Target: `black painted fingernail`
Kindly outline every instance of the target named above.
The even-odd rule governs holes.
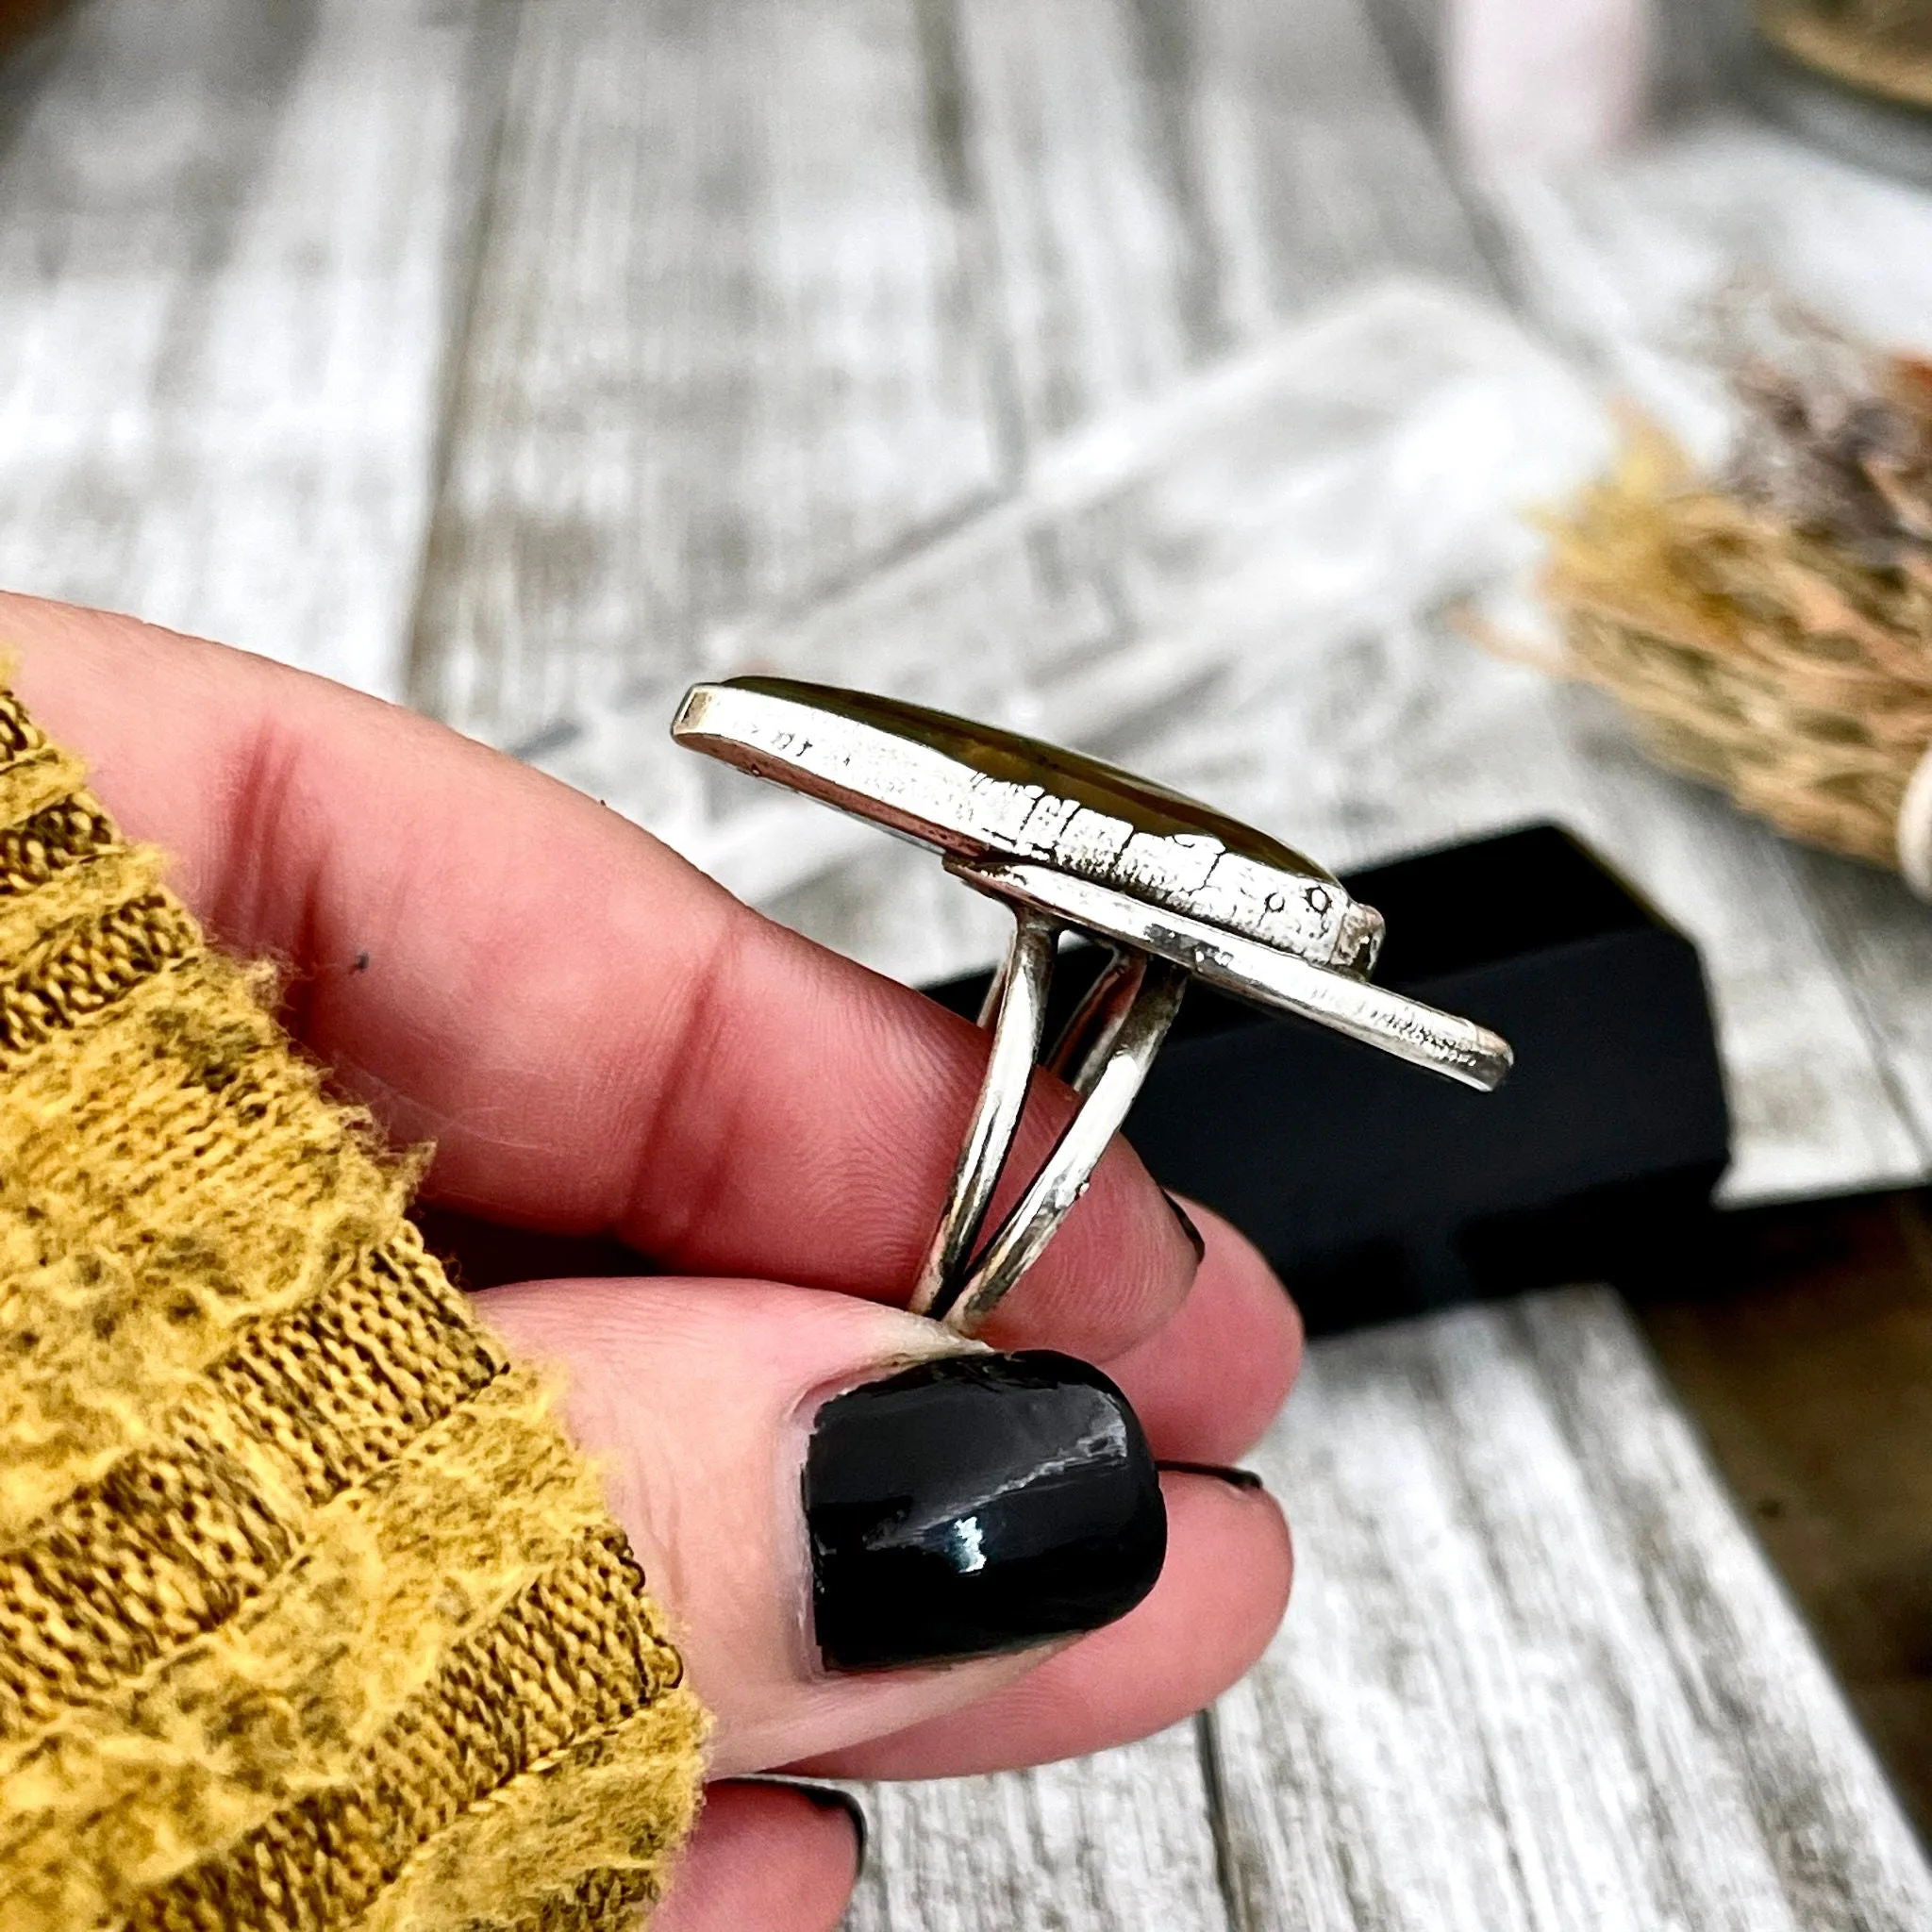
[[[1217,1479],[1238,1490],[1246,1491],[1258,1491],[1264,1488],[1263,1479],[1255,1472],[1237,1467],[1182,1460],[1162,1460],[1158,1465],[1159,1471],[1197,1474]]]
[[[869,1826],[865,1812],[857,1798],[847,1791],[837,1787],[787,1778],[770,1778],[754,1781],[794,1792],[821,1810],[841,1810],[849,1822],[855,1840],[854,1883],[862,1876],[866,1868],[869,1842]]]
[[[1020,1649],[1110,1623],[1142,1600],[1158,1577],[1166,1549],[1166,1520],[1156,1468],[1138,1421],[1121,1391],[1096,1368],[1048,1351],[1012,1355],[962,1355],[925,1362],[829,1399],[818,1412],[807,1456],[802,1491],[812,1556],[815,1633],[827,1668],[847,1671],[938,1662]]]
[[[1163,1191],[1163,1196],[1193,1250],[1197,1268],[1205,1257],[1205,1239],[1198,1226],[1182,1205],[1174,1195]]]

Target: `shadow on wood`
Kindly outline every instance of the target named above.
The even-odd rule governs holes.
[[[1644,1300],[1637,1315],[1828,1657],[1923,1834],[1932,1833],[1932,1208],[1923,1191],[1757,1210],[1725,1217],[1719,1275],[1707,1293]]]

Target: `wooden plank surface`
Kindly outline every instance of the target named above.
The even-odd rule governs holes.
[[[475,205],[467,164],[487,49],[487,5],[473,0],[202,0],[163,8],[115,0],[67,13],[28,54],[31,85],[14,96],[0,150],[0,575],[10,587],[129,609],[397,694],[421,556],[457,266]]]
[[[849,1932],[1227,1932],[1230,1920],[1218,1882],[1214,1823],[1203,1776],[1198,1726],[1191,1722],[1137,1745],[1065,1764],[994,1776],[859,1788],[872,1831],[868,1871],[845,1922]]]
[[[1127,400],[1155,392],[1208,352],[1224,334],[1213,247],[1169,116],[1185,106],[1149,84],[1148,62],[1186,58],[1149,42],[1146,10],[1113,0],[1052,0],[1019,8],[997,0],[961,0],[953,12],[973,186],[993,243],[996,295],[991,319],[1012,369],[1015,396],[1028,442]]]
[[[672,702],[708,627],[836,579],[991,490],[1000,462],[957,220],[911,0],[642,8],[625,0],[552,0],[519,9],[508,95],[415,642],[411,697],[473,734],[514,745],[624,687],[648,692],[653,715]]]
[[[1217,1707],[1214,1722],[1237,1925],[1314,1932],[1566,1932],[1582,1925],[1625,1932],[1902,1932],[1932,1923],[1932,1874],[1828,1675],[1612,1294],[1575,1290],[1319,1344],[1296,1401],[1255,1462],[1298,1516],[1296,1605],[1268,1658]]]
[[[1729,1218],[1713,1274],[1701,1293],[1653,1300],[1637,1310],[1644,1331],[1803,1613],[1924,1836],[1932,1832],[1932,1677],[1924,1642],[1932,1581],[1932,1198],[1923,1192],[1763,1209]]]
[[[1179,377],[1395,267],[1483,284],[1487,272],[1463,203],[1441,171],[1426,134],[1393,82],[1372,24],[1355,0],[1300,0],[1291,8],[1257,0],[1054,0],[1019,9],[993,0],[958,0],[957,38],[973,183],[991,234],[998,298],[993,309],[1028,448],[1158,392]]]

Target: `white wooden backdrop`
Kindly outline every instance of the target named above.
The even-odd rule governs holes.
[[[1757,124],[1731,100],[1732,32],[1717,4],[1659,9],[1656,125],[1624,155],[1481,179],[1451,160],[1432,113],[1433,0],[89,0],[0,74],[0,579],[219,635],[410,701],[609,797],[800,927],[909,977],[986,958],[984,912],[893,849],[668,751],[662,725],[690,676],[762,663],[905,691],[1089,746],[1216,799],[1344,866],[1541,814],[1566,819],[1628,870],[1706,948],[1739,1122],[1736,1201],[1895,1185],[1932,1170],[1932,916],[1881,875],[1795,851],[1643,762],[1607,707],[1462,642],[1444,607],[1506,586],[1526,558],[1518,513],[1601,456],[1606,392],[1635,392],[1706,443],[1723,428],[1691,347],[1700,302],[1747,269],[1890,339],[1932,346],[1932,198],[1842,167]],[[1932,1881],[1834,1688],[1613,1298],[1581,1291],[1324,1344],[1260,1464],[1298,1523],[1297,1603],[1270,1658],[1200,1724],[1080,1765],[871,1795],[880,1845],[854,1925],[1092,1928],[1894,1928],[1932,1924]]]

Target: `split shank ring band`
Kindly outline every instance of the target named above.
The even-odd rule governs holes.
[[[986,1077],[909,1306],[972,1335],[1040,1255],[1080,1196],[1152,1064],[1191,976],[1263,1008],[1298,1015],[1475,1089],[1493,1089],[1511,1064],[1508,1043],[1486,1028],[1374,986],[1370,980],[1384,922],[1310,859],[1209,808],[1092,759],[898,700],[761,675],[693,686],[672,724],[676,741],[838,808],[939,852],[954,875],[1011,908],[1015,931],[980,1018],[992,1033]],[[1039,1063],[1071,1085],[1081,1104],[1037,1175],[989,1239],[979,1239]],[[1049,985],[1061,933],[1085,934],[1111,957],[1056,1041],[1041,1054]]]

